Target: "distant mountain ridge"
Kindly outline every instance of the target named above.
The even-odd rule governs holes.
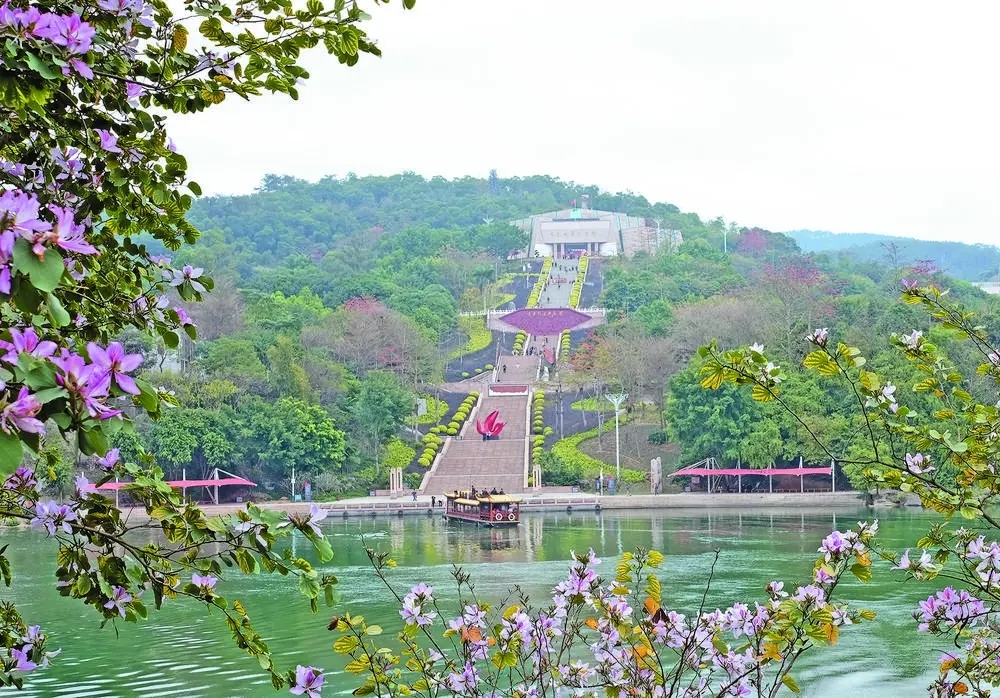
[[[1000,272],[1000,248],[991,245],[979,244],[972,245],[959,242],[929,241],[912,238],[866,233],[835,233],[828,231],[796,230],[783,233],[796,241],[803,252],[824,253],[883,264],[890,263],[894,257],[898,265],[908,265],[921,260],[931,260],[938,268],[952,276],[969,281],[994,280]]]

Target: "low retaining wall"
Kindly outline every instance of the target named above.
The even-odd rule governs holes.
[[[713,510],[773,509],[801,513],[805,509],[835,509],[854,510],[864,505],[860,493],[850,491],[834,493],[802,493],[706,494],[622,495],[600,497],[590,494],[556,493],[536,495],[529,493],[523,495],[522,511],[534,512],[565,511],[568,507],[577,510],[623,510],[671,512],[681,511],[690,512]],[[398,499],[370,498],[321,503],[322,507],[328,511],[330,516],[415,515],[443,514],[444,510],[441,506],[431,509],[428,498],[424,495],[417,503],[406,497]]]
[[[777,508],[788,509],[842,507],[858,507],[864,504],[861,493],[850,491],[845,492],[795,493],[728,493],[706,494],[692,493],[630,496],[626,495],[607,496],[599,499],[603,509],[628,509],[641,508],[672,509],[699,509],[720,508],[735,509],[754,508]]]

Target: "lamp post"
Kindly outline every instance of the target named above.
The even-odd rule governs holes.
[[[564,438],[563,433],[563,399],[561,387],[561,382],[557,384],[557,392],[559,407],[559,437],[561,441]]]
[[[620,392],[616,394],[605,394],[606,399],[612,403],[615,408],[615,425],[616,447],[616,480],[620,482],[620,449],[619,426],[619,413],[621,405],[628,397],[627,393]]]

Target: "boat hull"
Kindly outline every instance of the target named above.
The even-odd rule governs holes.
[[[519,525],[520,521],[516,517],[513,521],[508,518],[488,520],[484,519],[468,517],[451,513],[445,513],[444,518],[449,521],[455,521],[460,523],[486,527],[514,527]]]

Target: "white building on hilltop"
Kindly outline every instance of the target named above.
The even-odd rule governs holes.
[[[586,254],[592,256],[615,256],[623,254],[629,258],[638,252],[652,253],[658,249],[674,249],[682,242],[681,231],[662,229],[657,225],[650,225],[646,219],[622,213],[590,209],[588,199],[584,196],[581,207],[534,215],[510,223],[530,234],[529,251],[530,256],[565,258]]]

